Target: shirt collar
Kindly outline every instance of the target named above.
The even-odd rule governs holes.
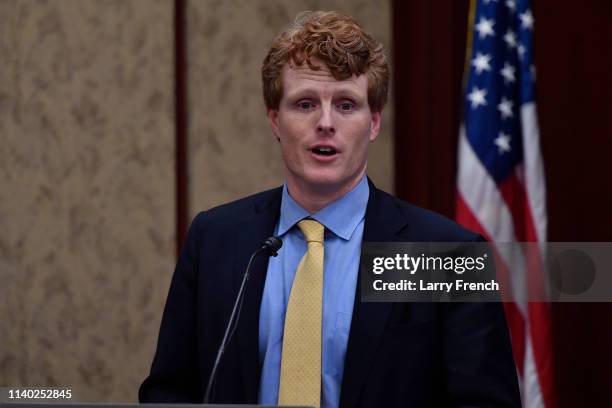
[[[360,221],[364,218],[369,195],[369,187],[365,175],[356,186],[350,191],[340,198],[313,214],[310,214],[299,205],[289,194],[286,183],[283,188],[280,217],[278,231],[278,235],[282,236],[299,221],[308,217],[315,219],[336,235],[345,240],[349,240]]]

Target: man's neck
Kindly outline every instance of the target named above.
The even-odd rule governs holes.
[[[303,183],[287,181],[287,187],[290,195],[301,207],[309,213],[313,214],[335,201],[339,199],[352,190],[360,181],[365,174],[365,169],[359,176],[347,183],[340,186],[310,186]]]

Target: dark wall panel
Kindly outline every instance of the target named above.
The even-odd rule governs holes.
[[[461,82],[466,40],[465,36],[468,10],[468,0],[447,2],[443,8],[437,2],[419,1],[395,1],[393,11],[395,103],[395,134],[396,192],[400,197],[444,214],[450,217],[453,213],[454,193],[454,170],[456,162],[456,147],[457,131],[460,119]]]
[[[612,241],[612,173],[609,156],[612,145],[611,110],[612,92],[611,23],[612,9],[610,2],[591,0],[578,5],[573,2],[535,2],[534,14],[536,19],[535,43],[536,51],[538,107],[547,182],[549,225],[550,241]],[[588,406],[609,406],[610,398],[606,396],[612,377],[612,355],[608,352],[612,340],[612,304],[553,304],[553,320],[556,373],[561,405],[565,407]]]

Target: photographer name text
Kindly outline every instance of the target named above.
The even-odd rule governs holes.
[[[442,292],[449,293],[452,291],[499,291],[499,284],[494,280],[486,282],[467,282],[460,279],[450,282],[429,282],[419,279],[417,282],[405,279],[395,282],[387,282],[379,279],[373,281],[373,289],[377,291],[412,291],[435,292]]]

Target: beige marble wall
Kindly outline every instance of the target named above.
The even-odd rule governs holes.
[[[0,0],[0,386],[68,386],[80,401],[135,401],[137,388],[149,369],[174,261],[173,0]],[[260,65],[272,37],[302,9],[339,9],[351,13],[390,49],[390,0],[316,1],[247,0],[237,1],[192,0],[188,2],[189,80],[191,121],[189,130],[191,213],[281,183],[282,177],[279,151],[266,122],[259,75]],[[392,184],[391,108],[386,110],[382,135],[373,146],[368,172],[380,186],[390,191]]]
[[[174,263],[174,234],[172,0],[0,0],[0,385],[69,386],[81,401],[135,401],[138,386],[150,366],[162,309]]]
[[[387,48],[387,53],[391,58],[391,0],[355,0],[349,1],[297,0],[293,1],[279,0],[189,0],[188,5],[190,121],[189,141],[190,205],[192,216],[202,209],[281,184],[283,179],[279,148],[268,127],[261,91],[260,66],[272,38],[301,11],[319,9],[344,11],[352,15]],[[383,127],[380,137],[372,146],[368,172],[379,187],[391,192],[393,183],[392,130],[392,108],[389,104],[383,119]]]

